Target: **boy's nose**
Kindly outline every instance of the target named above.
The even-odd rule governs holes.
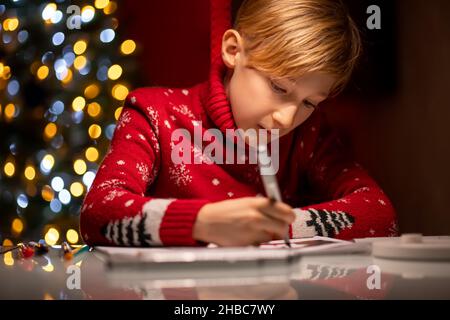
[[[291,127],[293,125],[297,111],[297,106],[288,106],[273,112],[272,117],[278,128],[283,129],[287,129]]]

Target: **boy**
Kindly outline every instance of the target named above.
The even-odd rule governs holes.
[[[287,231],[292,238],[320,235],[345,239],[361,237],[397,235],[395,213],[389,200],[373,179],[357,164],[350,160],[328,127],[318,105],[329,96],[337,94],[349,79],[360,51],[360,38],[357,28],[340,2],[333,0],[249,0],[242,3],[233,29],[227,29],[228,18],[215,18],[213,36],[221,31],[220,52],[213,37],[210,79],[189,89],[145,88],[134,91],[128,96],[109,150],[84,201],[81,213],[81,233],[86,243],[95,245],[154,246],[160,245],[193,246],[214,243],[220,246],[238,246],[253,245],[275,239],[283,239]],[[172,155],[178,141],[173,135],[181,130],[193,137],[198,130],[225,134],[227,130],[279,131],[279,151],[271,155],[278,157],[280,166],[277,175],[284,202],[273,203],[265,197],[257,165],[253,163],[212,163],[207,161],[175,162]],[[206,160],[203,148],[193,141],[180,150],[198,159]]]

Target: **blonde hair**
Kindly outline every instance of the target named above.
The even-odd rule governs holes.
[[[328,73],[338,78],[332,90],[332,94],[337,94],[343,89],[349,80],[356,63],[361,52],[361,38],[357,27],[344,6],[339,0],[245,0],[238,11],[234,27],[243,37],[244,45],[244,50],[248,58],[248,66],[253,67],[276,78],[286,78],[295,79],[309,72],[318,71]]]

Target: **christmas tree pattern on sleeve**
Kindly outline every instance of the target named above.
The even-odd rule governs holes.
[[[355,221],[354,217],[344,212],[323,210],[321,209],[308,209],[310,210],[293,209],[296,215],[296,219],[292,226],[293,234],[294,238],[309,237],[317,236],[334,237],[340,234],[341,231],[345,229],[351,229]]]

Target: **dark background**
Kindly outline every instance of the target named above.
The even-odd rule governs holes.
[[[345,93],[336,99],[327,102],[325,108],[333,125],[353,147],[355,158],[365,166],[391,198],[400,216],[400,232],[421,232],[428,235],[450,234],[450,171],[448,167],[450,162],[450,103],[448,95],[450,87],[450,2],[446,0],[391,0],[381,1],[347,0],[347,4],[362,33],[364,41],[364,55],[352,81]],[[209,18],[209,0],[182,1],[166,0],[162,1],[125,1],[121,3],[121,24],[127,31],[128,35],[141,43],[140,62],[142,66],[141,85],[188,86],[206,80],[208,74],[210,25]],[[382,16],[382,30],[368,30],[365,26],[367,17],[366,8],[373,4],[380,5]]]

